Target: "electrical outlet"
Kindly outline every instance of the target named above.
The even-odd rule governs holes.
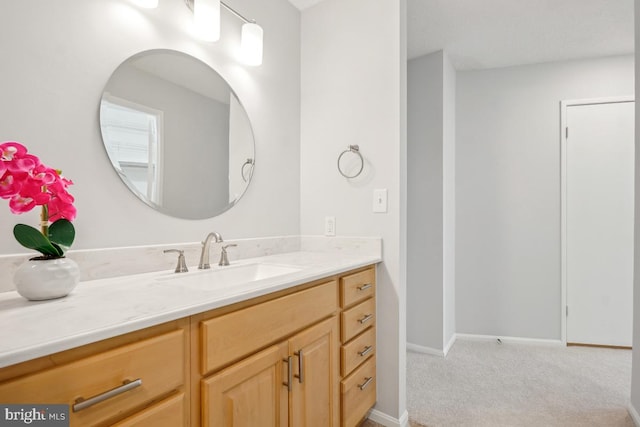
[[[336,234],[336,221],[334,216],[328,216],[326,217],[325,218],[325,236],[335,236]]]

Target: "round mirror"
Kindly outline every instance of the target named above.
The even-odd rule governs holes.
[[[203,219],[215,216],[225,211],[235,204],[246,190],[252,177],[255,161],[253,132],[246,112],[228,83],[215,71],[205,63],[184,53],[168,50],[152,50],[139,53],[124,61],[113,73],[103,93],[100,109],[100,123],[103,142],[111,164],[129,189],[148,205],[167,215],[188,219]]]

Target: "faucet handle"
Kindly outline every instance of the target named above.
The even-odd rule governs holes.
[[[176,273],[188,272],[188,268],[187,268],[183,250],[173,249],[169,249],[162,251],[165,253],[178,253],[178,262],[176,267],[175,272]]]
[[[228,255],[226,249],[229,247],[235,247],[238,245],[236,244],[229,244],[221,247],[221,255],[220,260],[218,264],[220,266],[226,266],[230,265],[228,258]]]

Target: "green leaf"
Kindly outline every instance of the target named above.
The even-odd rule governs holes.
[[[54,247],[48,239],[39,232],[36,228],[22,224],[15,224],[13,232],[16,239],[21,245],[27,248],[36,250],[46,256],[62,256],[64,255],[63,251],[59,248]]]
[[[49,240],[53,243],[57,244],[64,251],[68,250],[71,246],[74,240],[75,236],[75,229],[72,223],[66,219],[60,219],[52,223],[49,227]]]

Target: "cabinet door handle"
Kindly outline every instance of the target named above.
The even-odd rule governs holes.
[[[286,386],[289,393],[292,389],[292,356],[288,356],[287,359],[283,359],[283,362],[287,363],[287,382],[283,382],[283,385]]]
[[[81,398],[83,397],[78,398],[72,408],[74,412],[78,412],[82,410],[90,407],[96,404],[121,394],[138,387],[142,385],[142,381],[140,378],[133,381],[125,380],[122,385],[87,399]]]
[[[365,382],[362,384],[358,385],[358,386],[360,390],[364,390],[372,381],[373,379],[373,377],[367,377],[366,379],[365,377]]]
[[[303,383],[304,379],[304,372],[303,363],[304,365],[303,358],[303,351],[302,349],[294,353],[298,358],[298,370],[299,374],[294,376],[299,379],[299,383]]]
[[[358,287],[357,288],[358,291],[363,291],[368,289],[372,287],[372,285],[370,284],[364,284]]]
[[[364,324],[365,323],[373,318],[373,314],[369,314],[362,317],[364,318],[358,319],[358,321],[360,324]]]
[[[369,354],[373,349],[373,347],[371,346],[366,346],[363,350],[358,352],[359,356],[363,357]]]

